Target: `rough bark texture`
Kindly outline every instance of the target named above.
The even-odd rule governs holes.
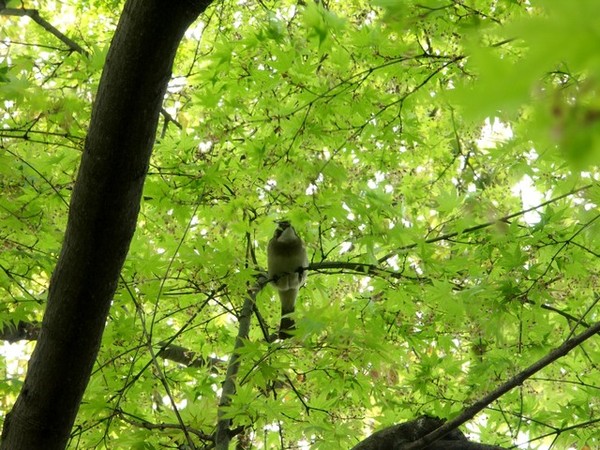
[[[118,277],[134,232],[144,180],[155,135],[158,117],[177,48],[185,30],[209,4],[208,0],[166,2],[155,0],[128,0],[107,57],[71,202],[67,228],[62,250],[50,283],[48,303],[37,345],[30,360],[27,375],[18,399],[5,421],[0,448],[14,450],[44,449],[49,450],[65,448],[98,351],[109,307],[117,285]]]
[[[413,442],[430,433],[444,424],[442,419],[424,416],[412,421],[392,426],[376,432],[350,450],[402,450],[408,443]],[[460,430],[454,429],[440,439],[428,445],[421,447],[424,450],[504,450],[500,447],[492,446],[468,441],[464,435]]]

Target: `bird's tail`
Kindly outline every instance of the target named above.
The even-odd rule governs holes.
[[[295,324],[294,319],[289,316],[289,314],[293,313],[295,309],[295,303],[298,292],[298,289],[292,289],[285,291],[279,291],[279,295],[281,302],[281,319],[279,331],[279,339],[286,339],[292,336],[290,332],[295,329]]]

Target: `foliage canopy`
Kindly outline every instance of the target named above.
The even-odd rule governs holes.
[[[172,448],[184,441],[175,409],[195,441],[204,442],[214,432],[221,386],[238,330],[237,315],[258,272],[266,266],[265,249],[276,219],[289,218],[304,237],[314,266],[299,301],[296,338],[270,344],[255,321],[242,348],[236,392],[224,414],[256,448],[349,448],[374,430],[425,414],[449,418],[598,319],[599,234],[600,62],[592,43],[600,30],[600,3],[581,0],[577,7],[561,1],[384,1],[374,2],[217,2],[187,33],[175,65],[147,178],[137,229],[106,326],[103,345],[72,436],[71,448]],[[29,17],[2,17],[0,133],[0,322],[6,326],[41,321],[49,278],[60,250],[70,196],[105,55],[120,13],[121,1],[23,1],[78,45],[79,49]],[[476,440],[506,446],[520,443],[525,448],[600,446],[599,374],[600,347],[596,336],[490,405],[467,426]],[[9,411],[21,385],[32,342],[19,344],[23,355],[8,357],[12,346],[4,346],[0,382],[0,418]],[[279,306],[267,287],[257,296],[257,309],[271,330],[278,323]]]

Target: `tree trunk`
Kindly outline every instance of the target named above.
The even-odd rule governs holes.
[[[109,308],[136,224],[143,184],[154,140],[159,113],[177,48],[186,29],[209,4],[209,0],[167,2],[155,0],[127,0],[110,49],[100,83],[76,183],[73,192],[63,247],[50,283],[47,309],[43,319],[41,333],[30,361],[25,381],[15,405],[5,421],[0,448],[13,450],[52,449],[65,448],[98,351]]]

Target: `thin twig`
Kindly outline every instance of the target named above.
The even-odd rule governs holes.
[[[120,419],[134,426],[140,427],[145,429],[152,430],[156,429],[161,430],[174,429],[181,430],[181,424],[161,423],[154,423],[126,412],[117,408],[116,413]],[[212,441],[212,436],[193,428],[187,427],[186,429],[200,438],[206,441]]]
[[[506,222],[513,218],[521,216],[529,212],[533,211],[562,199],[591,188],[594,185],[592,184],[576,189],[530,208],[513,213],[495,220],[476,225],[462,230],[446,234],[425,240],[424,243],[432,243],[449,239],[461,235],[487,228],[501,222]],[[382,263],[402,252],[417,247],[420,243],[414,243],[402,247],[379,258],[378,262]]]

